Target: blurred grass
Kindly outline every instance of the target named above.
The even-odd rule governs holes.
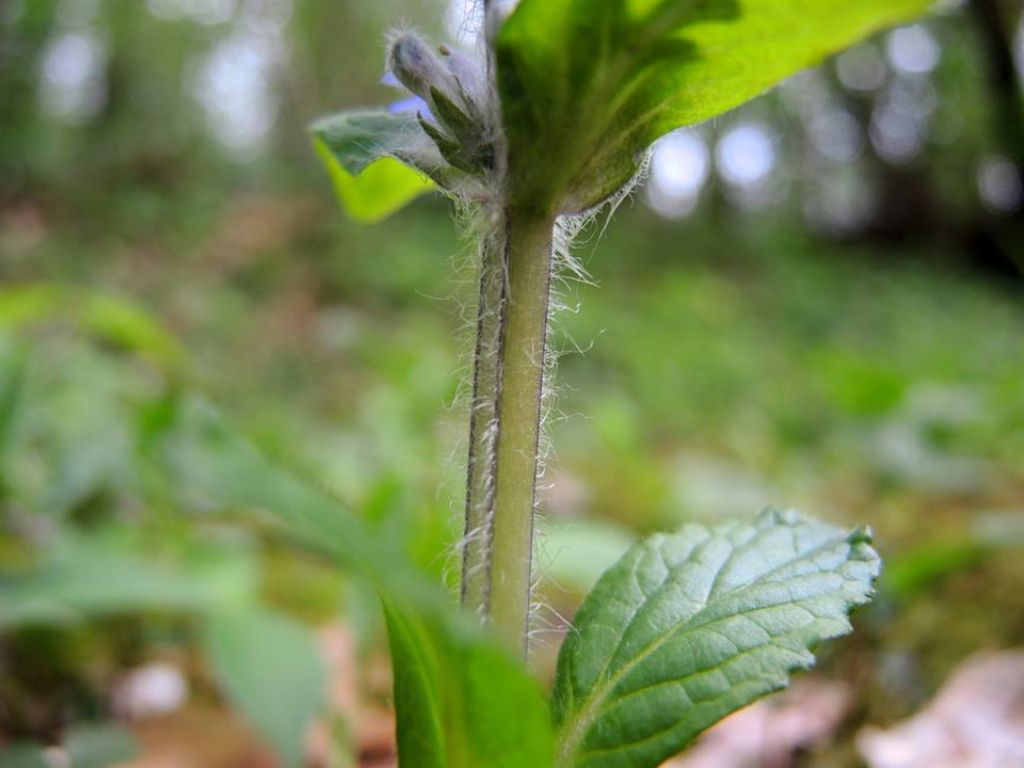
[[[673,525],[691,516],[748,515],[767,504],[790,503],[820,514],[872,524],[891,553],[932,536],[963,537],[976,510],[1019,507],[1024,480],[1024,359],[1017,353],[1024,317],[1019,298],[1006,286],[906,255],[826,244],[755,219],[724,233],[718,226],[660,224],[632,209],[602,238],[583,243],[582,254],[596,285],[568,284],[564,296],[576,309],[557,318],[555,345],[566,353],[559,365],[546,512],[555,524],[602,520],[638,531]],[[212,230],[176,259],[161,256],[179,236],[173,224],[146,243],[107,257],[90,282],[104,284],[102,297],[83,299],[78,321],[11,309],[5,334],[12,362],[29,355],[15,425],[20,447],[4,466],[16,517],[55,516],[88,526],[112,521],[172,530],[189,494],[140,463],[140,430],[182,386],[208,394],[276,456],[320,480],[389,536],[404,542],[424,568],[450,577],[461,490],[464,315],[474,292],[453,227],[436,203],[424,202],[385,227],[358,229],[334,217],[326,202],[262,197],[233,200]],[[300,615],[325,614],[337,587],[316,598],[321,575],[270,550],[265,557],[269,595]],[[36,239],[29,252],[73,260],[76,254],[58,228]],[[173,347],[186,350],[181,381],[149,354]],[[9,286],[5,307],[24,307],[43,288]],[[104,252],[117,246],[103,235],[83,247]],[[117,296],[138,296],[142,302],[115,303]],[[151,328],[168,327],[172,342]]]

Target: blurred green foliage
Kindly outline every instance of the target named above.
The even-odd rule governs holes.
[[[279,23],[268,86],[279,101],[268,133],[259,149],[223,146],[194,88],[221,43],[259,33],[276,3],[237,2],[229,19],[208,24],[172,10],[177,4],[16,0],[0,9],[0,621],[0,741],[56,741],[76,727],[112,719],[111,692],[119,675],[169,646],[202,660],[210,610],[229,605],[306,633],[293,647],[307,648],[314,628],[342,619],[358,630],[364,660],[383,642],[380,617],[366,609],[363,587],[262,520],[242,519],[211,503],[169,444],[185,403],[209,399],[278,465],[322,488],[435,579],[451,585],[460,506],[466,323],[474,299],[470,260],[441,201],[422,200],[385,227],[365,229],[339,218],[305,131],[310,117],[343,106],[382,103],[380,43],[389,20],[403,16],[440,40],[444,33],[435,2],[295,1]],[[962,12],[927,24],[943,53],[936,69],[915,84],[934,105],[925,142],[907,162],[889,162],[872,142],[872,116],[896,82],[883,36],[867,46],[890,72],[879,92],[848,90],[835,63],[699,133],[710,148],[734,126],[754,121],[772,129],[777,154],[771,203],[755,206],[713,170],[688,218],[661,219],[636,197],[608,233],[585,232],[578,252],[596,284],[564,283],[554,345],[563,350],[548,431],[554,448],[546,474],[543,601],[556,612],[570,612],[599,570],[637,534],[697,517],[744,514],[781,499],[807,510],[874,526],[893,578],[881,580],[884,598],[862,618],[863,631],[826,658],[825,668],[858,682],[863,717],[877,721],[904,715],[961,659],[979,647],[1024,641],[1024,579],[1017,537],[979,531],[994,509],[1005,526],[1024,515],[1024,304],[1008,258],[1024,253],[1015,215],[994,211],[978,192],[979,167],[1003,154],[985,78],[986,49]],[[41,81],[56,40],[80,34],[103,44],[100,106],[68,116],[47,106]],[[802,104],[823,94],[860,121],[860,154],[844,162],[821,159]],[[874,211],[851,228],[824,224],[806,211],[839,189],[868,185]],[[258,723],[275,717],[246,709],[246,680],[201,660],[188,668],[199,699],[231,698]]]

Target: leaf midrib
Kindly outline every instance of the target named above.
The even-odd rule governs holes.
[[[578,716],[572,720],[570,727],[560,729],[556,767],[560,768],[565,760],[576,753],[577,746],[588,731],[598,711],[625,676],[664,645],[685,626],[688,631],[704,629],[718,622],[737,617],[763,609],[776,608],[787,603],[773,604],[716,618],[703,624],[691,624],[708,609],[713,593],[710,589],[699,610],[688,618],[681,621],[643,648],[638,654],[605,680],[591,697]],[[752,588],[764,585],[764,580],[787,567],[813,558],[829,547],[840,544],[841,540],[829,539],[799,556],[786,561],[758,576],[754,580],[727,594],[735,597]],[[676,569],[668,568],[665,580],[650,596],[645,598],[623,631],[623,637],[635,620],[643,605],[668,586],[668,577]],[[754,537],[732,551],[719,568],[711,583],[716,583],[718,576],[735,555],[755,541]],[[615,657],[621,648],[621,639],[597,677],[605,677]],[[569,685],[575,701],[575,683],[570,679]],[[714,540],[713,536],[701,543],[701,548]],[[637,562],[631,572],[635,578]],[[770,583],[782,584],[784,580]],[[564,738],[560,733],[568,733]],[[792,534],[795,543],[795,530]]]
[[[613,747],[605,747],[585,750],[581,755],[592,755],[610,753],[634,748],[638,745],[660,738],[681,724],[681,721],[636,740]],[[717,665],[705,668],[675,679],[664,681],[633,691],[628,694],[639,693],[659,685],[678,683],[717,669]],[[767,642],[743,651],[739,651],[730,657],[730,661],[748,656],[767,647],[772,646],[789,653],[795,653],[792,649],[781,646],[775,642]],[[694,705],[712,705],[733,693],[735,689],[731,689],[705,700],[693,702]],[[798,631],[793,631],[780,636],[780,640],[798,635]],[[755,682],[758,678],[754,677],[741,683]]]

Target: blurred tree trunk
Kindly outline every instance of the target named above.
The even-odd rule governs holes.
[[[1017,24],[1019,11],[1012,11],[1000,0],[970,0],[970,12],[982,40],[987,61],[988,83],[991,95],[993,130],[1002,152],[1013,165],[1019,182],[1024,187],[1024,83],[1015,63],[1013,34]],[[974,247],[982,252],[1001,253],[1009,262],[1014,264],[1019,274],[1024,275],[1024,258],[1019,253],[1024,235],[1024,205],[1019,205],[1014,214],[1008,219],[985,228],[974,235]]]
[[[57,0],[41,0],[16,8],[0,0],[0,207],[15,196],[24,193],[30,177],[29,169],[38,147],[37,135],[40,125],[39,113],[35,105],[40,56],[52,31],[57,10]]]
[[[1007,156],[1016,166],[1019,171],[1024,170],[1024,86],[1014,60],[1013,37],[1014,20],[998,0],[971,0],[970,7],[973,19],[982,37],[987,58],[988,74],[993,104],[992,114],[997,134]]]

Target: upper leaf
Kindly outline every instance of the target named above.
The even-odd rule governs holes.
[[[896,23],[925,10],[932,0],[522,0],[501,29],[497,41],[498,82],[505,131],[508,138],[512,193],[518,202],[568,212],[599,203],[635,175],[647,146],[673,129],[703,121],[747,101],[783,79],[881,27]]]
[[[711,528],[689,524],[676,534],[654,536],[634,546],[599,582],[581,607],[559,656],[552,709],[559,734],[557,766],[584,766],[588,768],[640,768],[654,766],[679,751],[698,734],[733,711],[786,684],[789,671],[813,664],[810,648],[819,641],[849,632],[848,611],[868,601],[881,564],[863,532],[848,534],[832,526],[803,518],[794,512],[767,511],[751,523],[731,523]]]
[[[312,127],[317,151],[327,165],[338,196],[345,210],[356,220],[368,223],[387,217],[421,194],[435,186],[429,175],[441,162],[432,157],[431,148],[415,116],[407,114],[393,114],[383,110],[367,110],[347,112],[320,119]]]
[[[383,110],[361,110],[341,113],[317,120],[312,126],[313,134],[328,147],[339,163],[349,174],[358,175],[380,158],[405,152],[419,141],[421,136],[416,117],[407,113],[394,114]]]

